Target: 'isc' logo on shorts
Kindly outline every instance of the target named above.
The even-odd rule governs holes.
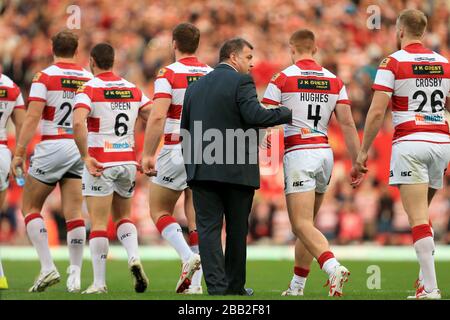
[[[304,186],[304,181],[294,181],[293,183],[293,187],[300,187]]]
[[[408,177],[412,176],[412,171],[402,171],[401,174],[402,177]]]

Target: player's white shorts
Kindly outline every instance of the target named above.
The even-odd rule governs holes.
[[[9,185],[9,176],[11,160],[11,153],[9,149],[5,147],[0,147],[0,191],[3,191],[7,189]]]
[[[390,166],[390,174],[389,185],[410,184],[415,184],[428,183],[430,188],[439,189],[443,187],[443,178],[450,159],[450,144],[439,144],[424,142],[402,141],[404,142],[395,143],[392,147],[392,152]]]
[[[81,178],[84,164],[80,156],[79,151],[73,139],[62,139],[60,140],[48,140],[40,142],[35,148],[33,156],[31,158],[28,174],[42,182],[49,185],[55,185],[61,180],[65,178]]]
[[[187,176],[184,165],[184,161],[182,155],[181,146],[177,146],[172,148],[167,148],[163,147],[160,151],[156,163],[157,176],[151,178],[153,183],[154,183],[167,188],[178,191],[183,191],[188,187],[186,182]]]
[[[330,181],[334,161],[333,156],[332,148],[324,148],[322,149],[303,149],[289,152],[284,155],[283,164],[284,168],[285,194],[300,192],[305,192],[314,190],[318,193],[325,193],[325,192]]]
[[[82,179],[82,195],[85,196],[99,196],[98,197],[111,195],[115,192],[124,198],[131,198],[134,193],[137,169],[135,165],[126,164],[128,165],[121,165],[105,168],[100,177],[95,177],[90,174],[85,166],[84,169]]]

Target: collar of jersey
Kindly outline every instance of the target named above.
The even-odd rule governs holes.
[[[303,59],[296,61],[295,65],[296,64],[300,69],[315,70],[320,70],[323,68],[319,65],[318,65],[316,61],[312,59]]]
[[[431,53],[431,50],[427,49],[422,43],[411,43],[402,49],[410,53]]]
[[[187,57],[179,59],[178,62],[182,63],[182,64],[195,66],[200,64],[196,56],[189,56],[191,57]]]
[[[73,69],[81,69],[81,67],[79,67],[76,63],[72,62],[59,62],[55,63],[56,66],[63,67],[73,67]]]
[[[96,78],[97,77],[103,80],[118,80],[121,78],[117,76],[112,72],[110,71],[106,71],[108,72],[104,72],[97,74]]]

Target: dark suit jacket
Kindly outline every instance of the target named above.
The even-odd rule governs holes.
[[[291,122],[292,114],[290,110],[284,107],[269,109],[263,108],[258,100],[254,82],[250,75],[240,74],[227,64],[219,64],[213,71],[190,84],[186,91],[184,100],[181,123],[182,135],[183,129],[189,131],[190,139],[183,137],[182,145],[188,184],[194,181],[214,181],[241,185],[259,188],[260,182],[258,159],[258,128],[268,127]]]

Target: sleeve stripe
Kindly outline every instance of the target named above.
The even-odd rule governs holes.
[[[342,104],[351,105],[351,101],[347,99],[341,99],[343,100],[339,100],[335,103],[338,104]]]
[[[140,107],[139,110],[145,107],[150,104],[152,104],[152,102],[150,99],[149,101]]]
[[[277,107],[280,103],[278,102],[267,98],[263,98],[261,102],[264,104],[276,105]]]
[[[17,105],[13,108],[16,109],[21,109],[26,110],[26,109],[25,105]]]
[[[171,99],[172,97],[172,95],[168,93],[156,93],[153,98],[153,100],[160,98],[167,98]]]
[[[378,91],[383,91],[392,92],[395,91],[391,88],[384,86],[376,84],[373,84],[372,87],[373,90]]]
[[[29,97],[28,100],[29,102],[32,101],[46,102],[46,99],[45,99],[38,97]]]
[[[74,108],[74,110],[78,109],[79,108],[83,108],[89,110],[87,111],[91,111],[91,109],[88,105],[81,103],[77,103]]]

